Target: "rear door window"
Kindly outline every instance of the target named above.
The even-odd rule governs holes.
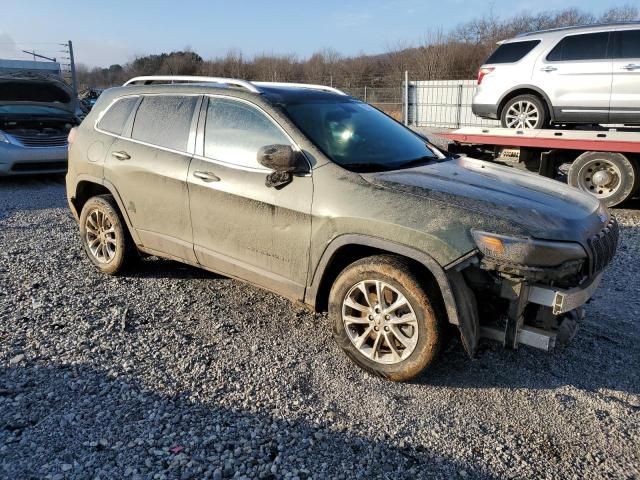
[[[242,102],[218,98],[210,98],[206,118],[204,141],[204,157],[244,167],[266,169],[257,162],[257,153],[260,148],[267,145],[280,144],[290,145],[290,141],[274,122],[263,113],[251,106]]]
[[[596,60],[607,59],[608,55],[609,32],[594,33],[568,36],[562,39],[547,56],[547,61],[569,61]]]
[[[621,31],[617,32],[617,43],[616,50],[614,54],[615,58],[622,59],[635,58],[640,58],[640,30],[628,30],[626,31]]]
[[[117,135],[121,135],[131,112],[139,98],[137,97],[126,97],[118,100],[109,108],[98,123],[98,128],[107,132]]]
[[[144,97],[136,113],[132,133],[132,139],[182,152],[187,152],[188,141],[193,116],[198,100],[198,96],[162,95]]]
[[[526,41],[507,43],[500,45],[487,60],[485,64],[512,63],[519,61],[541,42],[538,40],[532,40],[530,41]]]

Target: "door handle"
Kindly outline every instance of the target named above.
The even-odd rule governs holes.
[[[201,171],[196,171],[193,173],[194,177],[198,178],[204,181],[205,182],[217,182],[221,180],[218,176],[211,172]]]
[[[632,70],[640,69],[640,64],[635,64],[631,63],[621,67],[622,69],[631,71]]]
[[[540,71],[547,72],[552,72],[557,70],[557,68],[552,66],[548,66],[541,68]]]
[[[127,153],[123,151],[115,151],[111,153],[112,156],[119,160],[127,160],[131,158],[131,156]]]

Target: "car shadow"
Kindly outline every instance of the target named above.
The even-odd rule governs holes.
[[[636,395],[640,393],[638,373],[631,366],[620,368],[620,359],[629,360],[634,354],[630,352],[614,354],[605,358],[601,356],[601,347],[595,344],[599,341],[591,332],[586,332],[583,325],[570,345],[548,352],[522,346],[517,350],[504,349],[500,344],[482,339],[474,359],[469,357],[458,340],[453,340],[434,365],[411,383],[419,385],[464,389],[513,389],[550,390],[571,386],[583,391],[596,392],[606,389],[627,394]]]
[[[139,259],[134,268],[129,269],[123,276],[127,278],[184,279],[221,279],[228,278],[205,269],[193,266],[177,261],[151,256]]]
[[[244,463],[263,467],[267,478],[282,478],[286,472],[299,469],[299,477],[346,478],[345,465],[353,465],[358,478],[396,478],[414,473],[413,478],[453,478],[463,471],[465,477],[493,479],[497,477],[480,466],[438,456],[408,439],[407,445],[401,446],[334,429],[331,421],[311,422],[303,418],[287,418],[257,409],[250,411],[221,405],[216,401],[205,402],[186,394],[167,395],[142,385],[134,376],[115,376],[84,364],[44,366],[24,363],[0,368],[0,396],[4,406],[0,411],[0,444],[6,445],[0,465],[0,476],[19,478],[41,478],[62,471],[62,464],[71,465],[71,474],[86,478],[122,478],[134,472],[146,479],[160,473],[169,478],[198,478],[197,467],[221,468],[225,478],[232,478],[240,462],[229,464],[230,453],[242,446]],[[185,472],[191,466],[194,472]]]

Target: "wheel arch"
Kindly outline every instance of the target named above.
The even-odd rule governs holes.
[[[499,120],[502,116],[502,112],[507,102],[517,96],[531,94],[529,95],[534,95],[542,99],[547,109],[547,113],[551,122],[555,121],[553,106],[547,94],[538,87],[531,85],[520,85],[510,89],[502,95],[498,103],[497,116]]]
[[[79,219],[80,214],[84,205],[89,198],[98,195],[108,194],[113,196],[124,219],[129,233],[137,246],[141,244],[135,230],[132,226],[127,210],[121,197],[114,185],[107,180],[85,175],[78,176],[73,195],[69,196],[69,204],[75,218]]]
[[[459,325],[458,311],[450,282],[444,269],[430,255],[410,247],[390,241],[364,235],[354,234],[348,234],[337,237],[329,244],[322,255],[315,269],[311,283],[305,293],[305,302],[319,312],[326,308],[330,288],[337,277],[344,268],[355,261],[368,256],[379,254],[394,254],[409,260],[431,277],[426,280],[431,280],[438,288],[449,323]]]

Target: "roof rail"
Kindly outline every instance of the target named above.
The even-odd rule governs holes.
[[[132,85],[138,83],[146,84],[152,82],[179,83],[187,83],[191,82],[198,83],[214,83],[242,87],[254,93],[261,93],[251,82],[243,80],[229,78],[200,76],[140,76],[131,79],[124,83],[124,86]]]
[[[214,83],[242,87],[254,93],[261,93],[257,87],[263,86],[267,87],[271,86],[276,87],[293,87],[327,91],[341,95],[347,95],[346,93],[338,89],[329,86],[301,83],[273,82],[252,82],[244,80],[229,78],[201,76],[174,76],[169,75],[165,76],[141,76],[133,78],[124,83],[123,87],[139,83],[145,84],[153,82],[178,83]]]
[[[558,27],[527,32],[520,33],[515,37],[521,37],[534,35],[555,32],[576,30],[594,28],[594,29],[606,27],[624,26],[633,25],[640,25],[640,21],[635,20],[633,21],[609,22],[588,24],[582,24],[570,26]]]
[[[262,86],[269,87],[267,86],[282,87],[292,87],[303,88],[326,91],[343,95],[347,95],[346,93],[338,89],[328,86],[312,84],[299,83],[277,82],[273,82],[253,81],[252,84],[256,86]]]

